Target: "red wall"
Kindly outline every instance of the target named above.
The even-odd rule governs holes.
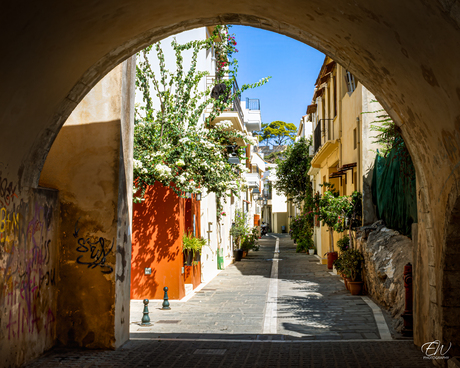
[[[148,187],[143,202],[133,205],[133,236],[131,268],[131,299],[162,299],[164,295],[163,287],[168,286],[168,296],[172,299],[179,299],[185,296],[184,279],[182,273],[183,262],[182,245],[182,235],[184,231],[185,200],[178,197],[172,189],[168,188],[157,182],[154,186]],[[152,275],[144,275],[144,268],[152,267]]]
[[[185,295],[185,289],[184,284],[185,276],[182,272],[183,263],[182,240],[183,233],[187,230],[192,230],[193,224],[193,214],[195,214],[196,228],[196,236],[200,236],[200,202],[190,199],[182,199],[177,196],[172,189],[168,188],[157,182],[154,186],[149,186],[144,196],[145,200],[141,203],[135,203],[133,207],[133,232],[131,270],[131,299],[162,299],[164,295],[163,287],[168,286],[168,295],[170,299],[182,299]],[[145,275],[144,269],[150,267],[152,271],[151,275]]]

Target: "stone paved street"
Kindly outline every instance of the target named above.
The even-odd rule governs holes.
[[[385,327],[363,297],[349,295],[339,277],[327,272],[326,265],[319,265],[316,257],[304,254],[297,254],[291,240],[285,235],[277,235],[279,239],[279,254],[274,236],[260,240],[261,248],[258,252],[252,252],[242,261],[229,266],[208,284],[187,301],[171,301],[171,311],[162,311],[160,301],[151,301],[149,305],[152,326],[147,327],[139,326],[143,305],[140,301],[132,301],[131,320],[131,340],[120,349],[113,351],[90,351],[63,349],[56,349],[26,366],[29,367],[278,367],[432,367],[431,361],[423,359],[423,354],[409,341],[392,340],[388,335],[380,336]]]
[[[143,305],[141,301],[132,301],[131,322],[132,337],[142,332],[142,336],[169,338],[190,338],[287,339],[331,340],[340,339],[381,339],[371,308],[358,296],[351,296],[337,276],[328,273],[325,265],[320,265],[316,257],[304,254],[295,253],[295,247],[288,236],[279,233],[278,290],[276,301],[266,302],[275,247],[275,237],[260,239],[261,249],[257,252],[250,252],[247,258],[228,267],[186,303],[171,301],[171,311],[161,310],[161,302],[150,302],[149,307],[152,327],[142,327],[138,325],[142,316]],[[264,335],[264,316],[266,306],[271,306],[276,302],[276,330]]]

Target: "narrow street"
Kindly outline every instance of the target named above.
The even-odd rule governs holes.
[[[171,310],[161,310],[161,301],[150,301],[149,314],[152,325],[147,327],[139,325],[142,317],[143,304],[139,301],[132,301],[131,316],[131,340],[117,351],[100,351],[55,349],[25,367],[270,367],[432,367],[431,362],[423,359],[423,355],[410,340],[393,340],[380,309],[366,297],[352,296],[346,291],[339,277],[328,272],[325,265],[319,265],[315,256],[296,253],[291,239],[286,234],[275,234],[260,240],[260,251],[249,253],[248,257],[228,267],[187,301],[170,301]]]

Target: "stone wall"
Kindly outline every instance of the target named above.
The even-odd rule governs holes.
[[[365,260],[365,285],[370,296],[391,313],[395,320],[394,328],[399,332],[402,327],[402,319],[400,317],[404,310],[405,306],[405,293],[403,277],[404,267],[408,262],[412,263],[413,248],[411,239],[400,234],[396,231],[386,228],[381,221],[377,221],[373,225],[363,227],[361,232],[358,235],[358,244],[361,248],[363,252]]]

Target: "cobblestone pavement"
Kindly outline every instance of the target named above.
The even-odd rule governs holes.
[[[275,237],[260,240],[261,248],[259,252],[252,252],[242,261],[229,266],[187,302],[171,301],[171,311],[161,311],[161,301],[151,301],[149,307],[152,326],[146,327],[139,326],[143,306],[140,301],[132,301],[131,320],[131,340],[117,351],[97,351],[62,349],[54,349],[37,360],[27,365],[29,367],[250,367],[432,367],[431,361],[423,359],[423,353],[409,341],[380,341],[379,330],[372,310],[361,297],[349,295],[338,277],[327,272],[325,265],[319,265],[316,257],[303,254],[297,254],[291,240],[286,235],[279,235],[279,254],[275,253]],[[277,281],[273,280],[274,268],[277,272]],[[271,333],[265,333],[269,325]]]
[[[29,368],[82,367],[88,368],[99,367],[127,368],[136,367],[175,368],[185,367],[216,368],[275,367],[283,368],[306,367],[317,368],[321,367],[332,368],[360,367],[365,368],[434,367],[429,360],[424,360],[420,351],[409,341],[390,341],[336,342],[312,341],[306,342],[284,341],[257,342],[199,341],[184,341],[132,340],[116,351],[95,351],[83,350],[55,349],[41,358],[26,366]]]

